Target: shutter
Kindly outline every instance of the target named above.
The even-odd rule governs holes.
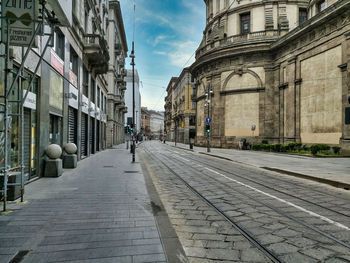
[[[94,122],[94,118],[90,117],[90,128],[89,139],[90,149],[90,153],[93,154],[95,153],[94,148],[94,140],[95,132],[94,134],[95,127]]]
[[[73,143],[77,145],[77,114],[76,110],[70,107],[69,106],[68,117],[68,142]]]
[[[31,110],[26,108],[24,108],[24,138],[23,136],[24,142],[23,140],[24,148],[24,154],[23,152],[24,159],[23,163],[25,167],[24,169],[24,173],[30,175],[31,167],[30,167],[31,147]]]
[[[100,151],[100,121],[97,120],[97,124],[96,135],[96,150],[99,151]]]
[[[87,115],[83,113],[82,112],[81,125],[81,156],[87,156]]]

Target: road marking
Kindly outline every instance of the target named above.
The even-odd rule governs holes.
[[[270,194],[262,191],[249,185],[248,185],[236,180],[229,177],[209,168],[205,167],[206,169],[223,177],[229,180],[246,187],[250,189],[272,198],[289,205],[298,209],[312,216],[318,217],[322,220],[341,228],[348,230],[350,230],[350,228],[338,222],[332,220],[328,218],[311,211],[308,210],[295,204]]]

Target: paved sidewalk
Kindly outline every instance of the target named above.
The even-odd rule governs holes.
[[[73,262],[99,262],[103,263],[116,262],[167,262],[165,256],[156,221],[152,211],[150,198],[147,192],[144,177],[136,155],[136,163],[132,164],[130,152],[125,149],[125,145],[121,145],[117,148],[106,150],[79,162],[77,168],[72,170],[66,170],[60,178],[43,178],[25,186],[25,204],[10,203],[9,209],[14,211],[6,215],[0,215],[0,262],[9,262],[17,255],[15,262],[27,263],[54,262],[60,261]]]
[[[197,147],[195,146],[193,150],[200,153],[227,159],[235,162],[278,172],[316,181],[343,188],[350,188],[350,158],[320,158],[274,153],[255,151],[241,150],[231,149],[211,148],[211,152],[207,153],[207,147]],[[189,145],[177,143],[177,147],[185,149],[189,149]],[[171,146],[175,146],[175,142],[165,142]]]

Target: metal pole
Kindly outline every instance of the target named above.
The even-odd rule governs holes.
[[[8,177],[7,173],[8,165],[8,136],[9,122],[8,117],[9,119],[8,112],[8,98],[7,94],[8,86],[9,62],[9,19],[6,19],[6,39],[7,37],[5,48],[5,75],[4,82],[5,80],[4,87],[5,102],[4,117],[5,124],[4,135],[4,167],[3,174],[4,178],[3,191],[3,211],[6,211],[7,195],[7,183]]]
[[[135,160],[135,134],[134,136],[135,130],[135,77],[134,68],[135,64],[134,59],[135,59],[134,50],[134,40],[132,43],[132,51],[130,56],[132,59],[131,66],[132,64],[132,80],[133,78],[132,87],[133,107],[133,116],[132,123],[133,127],[132,140],[133,145],[132,154],[132,161],[134,164]]]
[[[20,141],[21,145],[21,164],[20,168],[21,178],[21,202],[25,201],[24,200],[24,110],[23,103],[25,102],[20,99],[21,103],[19,109],[20,107],[21,128],[21,137]],[[21,74],[21,76],[19,79],[19,86],[20,94],[17,96],[19,97],[18,99],[23,98],[23,83],[22,79],[24,71],[23,72],[23,68],[21,72],[17,72]],[[21,63],[25,63],[23,62],[24,54],[24,49],[22,46],[21,51]],[[28,90],[29,92],[29,88],[28,86]]]
[[[207,109],[208,107],[207,114],[207,118],[210,118],[210,102],[211,104],[210,97],[211,99],[210,94],[210,85],[208,85],[207,92]],[[207,152],[210,152],[210,132],[207,132]],[[209,124],[210,126],[210,123]]]

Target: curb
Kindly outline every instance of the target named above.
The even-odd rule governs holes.
[[[254,166],[255,167],[275,172],[300,178],[317,182],[324,184],[326,184],[337,188],[341,188],[346,190],[350,190],[350,184],[345,183],[328,179],[316,177],[304,174],[294,172],[286,170],[276,168],[266,167],[260,167]],[[202,154],[222,159],[241,164],[252,166],[251,164],[247,163],[239,162],[223,156],[208,153],[204,152],[199,152],[197,153]],[[194,152],[194,150],[187,149],[185,148],[172,146],[172,147],[179,148],[184,150],[188,150]]]
[[[292,176],[296,177],[313,181],[321,183],[330,185],[338,188],[342,188],[346,190],[350,190],[350,184],[345,183],[328,179],[316,177],[304,174],[302,174],[286,170],[276,168],[264,167],[259,167],[266,170],[267,170],[276,172]]]

